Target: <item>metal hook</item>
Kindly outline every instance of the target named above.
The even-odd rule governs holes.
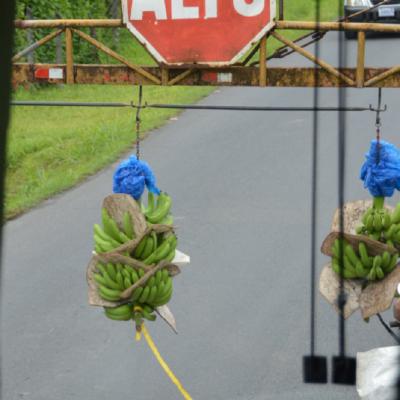
[[[376,120],[375,125],[376,129],[377,151],[376,160],[376,164],[379,164],[380,160],[380,146],[381,132],[380,132],[382,124],[381,121],[381,113],[387,111],[387,105],[385,105],[382,109],[382,88],[378,88],[378,103],[377,108],[373,108],[371,103],[369,107],[370,111],[376,112]]]

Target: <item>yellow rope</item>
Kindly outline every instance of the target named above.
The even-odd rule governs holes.
[[[136,332],[136,341],[139,341],[141,338],[142,333],[148,345],[159,363],[172,382],[175,384],[185,400],[192,400],[191,396],[188,393],[183,387],[179,380],[173,373],[169,367],[160,354],[149,333],[145,325],[143,323],[140,330]]]

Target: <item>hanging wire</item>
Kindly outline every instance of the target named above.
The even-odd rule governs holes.
[[[378,313],[377,316],[379,320],[385,329],[392,337],[397,343],[398,344],[400,345],[400,339],[394,332],[386,323],[383,319],[381,315],[381,314]]]
[[[377,152],[376,157],[376,164],[379,164],[380,160],[380,150],[381,130],[381,125],[382,127],[381,119],[381,115],[380,117],[381,112],[386,110],[386,105],[384,110],[382,108],[382,88],[378,88],[378,105],[376,111],[376,120],[375,124],[376,130]]]
[[[140,134],[141,122],[140,113],[143,107],[142,108],[143,93],[143,89],[142,85],[139,86],[138,103],[136,107],[136,116],[135,120],[136,126],[136,156],[139,161],[140,158]],[[131,107],[134,107],[133,103]]]

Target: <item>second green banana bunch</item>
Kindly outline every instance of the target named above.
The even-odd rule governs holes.
[[[364,279],[370,281],[380,280],[393,271],[396,266],[399,255],[397,252],[392,255],[387,251],[383,251],[382,255],[370,256],[368,253],[367,246],[362,242],[359,243],[357,250],[354,250],[353,246],[344,239],[342,243],[340,239],[336,239],[332,248],[333,257],[332,258],[332,268],[338,275],[342,275],[346,279]],[[340,260],[343,260],[343,268],[340,267]],[[341,257],[341,249],[343,249],[343,257]]]
[[[372,239],[377,240],[392,246],[400,246],[400,202],[396,207],[392,214],[386,209],[384,207],[384,197],[374,197],[373,206],[364,213],[362,217],[362,224],[356,228],[356,233],[369,236]]]
[[[135,289],[126,304],[115,307],[105,307],[105,313],[108,318],[119,321],[126,321],[134,319],[139,327],[143,318],[153,321],[157,318],[154,312],[155,308],[168,303],[171,298],[173,291],[173,285],[172,280],[167,269],[164,268],[159,270],[148,280],[144,286],[140,286]],[[108,263],[106,264],[98,263],[93,277],[98,287],[99,296],[106,301],[117,302],[121,300],[122,293],[136,283],[145,273],[143,269],[136,270],[128,265]]]

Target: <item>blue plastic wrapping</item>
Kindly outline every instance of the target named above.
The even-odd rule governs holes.
[[[143,193],[146,187],[151,193],[160,194],[160,190],[156,186],[156,179],[151,169],[147,163],[139,160],[134,156],[132,155],[129,159],[122,161],[115,172],[113,179],[113,193],[121,193],[128,194],[137,200],[139,200]]]
[[[378,148],[378,143],[377,140],[373,140],[369,151],[366,155],[366,160],[361,169],[360,177],[364,182],[364,187],[368,189],[373,197],[377,197],[381,196],[390,197],[393,195],[395,189],[400,190],[400,152],[398,148],[391,143],[381,140]],[[378,150],[379,148],[379,158],[378,155]]]

